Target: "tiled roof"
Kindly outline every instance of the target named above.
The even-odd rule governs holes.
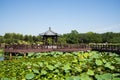
[[[40,34],[41,36],[46,35],[50,36],[54,35],[58,35],[58,34],[52,31],[50,27],[49,26],[49,30],[45,32]]]

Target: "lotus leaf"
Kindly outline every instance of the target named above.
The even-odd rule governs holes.
[[[96,65],[99,65],[97,66],[102,65],[103,65],[103,62],[101,60],[97,60],[95,61]]]
[[[66,80],[81,80],[79,76],[73,76],[71,77],[67,77]]]
[[[33,72],[39,74],[39,70],[35,69],[33,69]]]
[[[46,75],[47,73],[47,71],[45,70],[41,70],[41,75]]]
[[[33,73],[29,73],[27,74],[26,74],[25,78],[28,79],[33,79],[35,75]]]
[[[94,71],[89,69],[88,68],[87,74],[90,75],[94,75]]]
[[[82,73],[80,77],[81,80],[92,80],[86,73]]]
[[[105,64],[105,68],[106,67],[112,70],[116,68],[110,64],[112,63],[108,62]]]
[[[47,65],[47,67],[49,70],[53,70],[55,68],[51,65]]]
[[[1,78],[1,80],[11,80],[8,78]]]

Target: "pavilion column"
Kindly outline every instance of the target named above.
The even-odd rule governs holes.
[[[46,37],[46,43],[48,49],[48,37]]]
[[[45,38],[44,35],[42,40],[43,42],[43,49],[45,45]]]
[[[58,42],[58,38],[57,35],[55,41],[56,39],[56,44]]]
[[[54,44],[54,37],[52,37],[52,47]]]

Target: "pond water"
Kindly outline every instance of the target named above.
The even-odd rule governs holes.
[[[0,61],[3,61],[4,60],[4,56],[2,56],[1,58],[0,56]]]
[[[4,56],[3,53],[0,53],[0,61],[3,61],[4,60]]]

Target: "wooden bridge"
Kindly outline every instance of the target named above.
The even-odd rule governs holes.
[[[56,51],[69,52],[78,51],[82,51],[80,50],[84,51],[91,50],[102,51],[111,52],[115,52],[120,53],[120,45],[112,45],[108,44],[110,45],[104,44],[91,44],[93,45],[85,44],[69,44],[67,45],[46,45],[48,46],[44,45],[6,45],[4,49],[6,53],[7,52],[16,53],[21,53],[36,52],[43,52]]]
[[[91,45],[91,49],[97,51],[104,52],[102,51],[107,52],[114,52],[120,55],[120,45],[116,45],[110,44],[112,45],[108,44],[110,45],[106,44],[93,44],[95,45]]]
[[[48,46],[44,45],[6,45],[4,49],[5,55],[6,55],[10,56],[10,60],[14,54],[15,55],[19,53],[24,55],[24,58],[28,53],[33,52],[37,53],[40,52],[48,52],[55,51],[66,52],[81,51],[85,51],[90,50],[92,49],[88,46],[90,45],[82,44],[80,45],[53,45],[55,46],[51,45],[46,45]]]
[[[21,53],[22,54],[25,56],[30,52],[36,52],[34,53],[41,52],[46,52],[57,51],[66,52],[81,51],[85,51],[92,50],[99,51],[110,52],[114,52],[118,54],[120,54],[120,45],[114,45],[100,44],[95,44],[91,45],[85,44],[77,44],[79,45],[75,44],[69,45],[71,44],[67,45],[53,45],[55,46],[51,45],[46,45],[48,46],[44,45],[6,45],[4,50],[5,52],[6,53],[10,55],[11,58],[13,54]]]
[[[21,53],[36,52],[43,52],[58,51],[66,52],[81,51],[81,50],[84,51],[91,50],[90,46],[85,44],[77,45],[72,45],[68,44],[70,45],[46,45],[48,46],[44,45],[6,45],[5,48],[5,52],[12,53]]]

